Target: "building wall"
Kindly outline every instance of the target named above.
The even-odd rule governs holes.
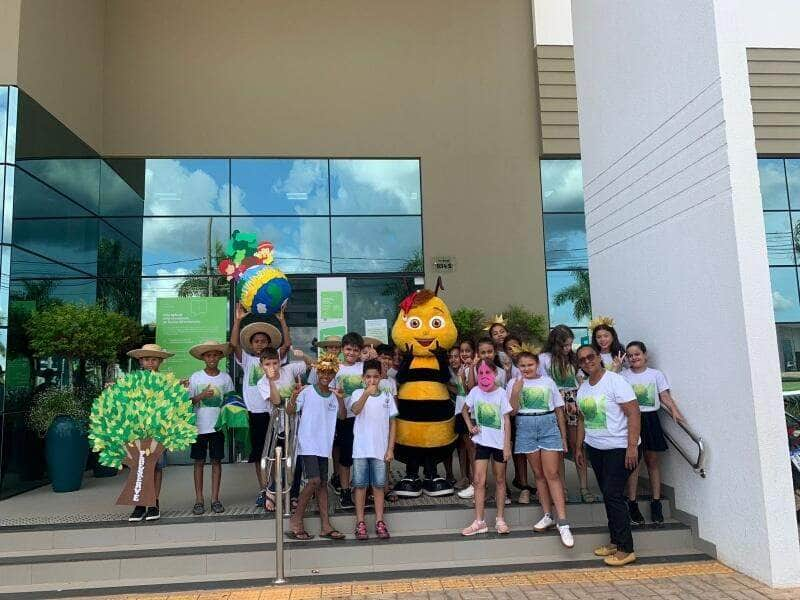
[[[745,50],[714,2],[573,2],[575,56],[589,260],[595,313],[616,315],[621,337],[643,339],[655,350],[652,359],[670,376],[671,387],[689,423],[702,435],[708,448],[707,479],[700,480],[674,452],[664,457],[664,481],[675,489],[677,507],[698,516],[699,536],[715,544],[719,558],[733,567],[775,585],[797,584],[798,542],[787,457],[763,220],[761,212]],[[711,377],[722,368],[725,376]]]
[[[19,27],[19,56],[18,77],[16,83],[94,149],[100,152],[102,143],[104,30],[105,0],[22,0]]]
[[[747,55],[749,76],[757,149],[760,154],[774,154],[783,155],[800,153],[800,48],[748,48]]]
[[[540,110],[540,128],[542,155],[548,156],[559,155],[578,155],[580,151],[576,92],[575,83],[575,71],[572,46],[564,45],[538,45],[536,48],[538,93]]]
[[[103,154],[114,156],[161,155],[356,156],[377,157],[420,156],[422,163],[424,240],[429,284],[436,278],[431,263],[433,256],[455,256],[456,271],[444,277],[447,302],[499,310],[512,301],[546,314],[537,142],[537,119],[531,7],[529,0],[488,3],[481,0],[414,1],[399,3],[346,0],[330,3],[300,1],[219,3],[210,0],[144,1],[135,2],[109,1],[106,19]]]
[[[0,5],[0,84],[17,84],[19,38],[19,27],[21,4],[21,0],[5,0]]]

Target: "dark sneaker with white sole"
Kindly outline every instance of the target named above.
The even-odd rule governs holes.
[[[160,508],[158,504],[155,506],[147,507],[145,518],[146,521],[152,521],[159,520],[161,515],[160,514]]]
[[[340,496],[340,505],[342,509],[351,509],[355,508],[355,506],[352,499],[351,490],[349,489],[342,488]]]
[[[663,511],[662,506],[661,500],[652,500],[650,504],[651,518],[654,525],[658,527],[662,527],[664,523]]]
[[[432,497],[438,497],[452,495],[455,491],[453,486],[444,478],[436,478],[434,479],[425,479],[422,484],[422,490],[425,495]]]
[[[406,477],[396,484],[394,491],[397,496],[401,498],[415,498],[422,495],[422,483],[419,478],[410,478]]]
[[[128,520],[130,522],[140,522],[144,520],[146,512],[146,506],[136,506],[130,516]]]
[[[646,522],[644,517],[639,509],[638,502],[634,500],[633,501],[629,500],[628,504],[630,519],[631,524],[637,526],[643,526]]]

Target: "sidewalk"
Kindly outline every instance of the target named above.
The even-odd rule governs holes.
[[[289,585],[247,589],[161,594],[116,596],[116,600],[311,600],[321,598],[373,598],[405,600],[643,600],[791,600],[800,599],[800,588],[778,590],[769,588],[716,562],[633,566],[617,569],[606,568],[551,571],[535,571],[479,576],[466,575],[457,577],[351,583],[347,584]]]

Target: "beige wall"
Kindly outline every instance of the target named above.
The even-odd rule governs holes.
[[[538,129],[530,1],[436,0],[256,1],[170,0],[108,1],[106,18],[103,152],[115,156],[159,155],[358,156],[376,157],[420,156],[422,163],[426,271],[434,281],[430,258],[442,254],[456,257],[456,273],[445,276],[446,298],[451,305],[477,305],[495,311],[514,301],[546,314],[546,301],[538,172]]]
[[[18,85],[96,150],[101,152],[103,103],[103,49],[105,0],[22,0],[19,33]]]
[[[21,0],[0,0],[0,84],[17,84],[19,37],[19,31]]]
[[[757,152],[764,154],[800,154],[800,49],[758,48],[751,48],[747,50],[751,97],[755,130]]]

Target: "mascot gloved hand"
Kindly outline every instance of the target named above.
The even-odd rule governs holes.
[[[438,476],[437,465],[452,453],[457,437],[454,427],[454,412],[447,386],[450,376],[447,352],[456,342],[457,330],[447,305],[433,292],[424,288],[409,295],[400,305],[400,312],[392,330],[394,344],[405,354],[396,377],[398,388],[398,409],[395,457],[406,464],[406,476],[394,487],[398,497],[417,497],[424,493],[430,496],[443,496],[455,492],[446,480]],[[419,467],[424,467],[424,481],[419,480]]]

